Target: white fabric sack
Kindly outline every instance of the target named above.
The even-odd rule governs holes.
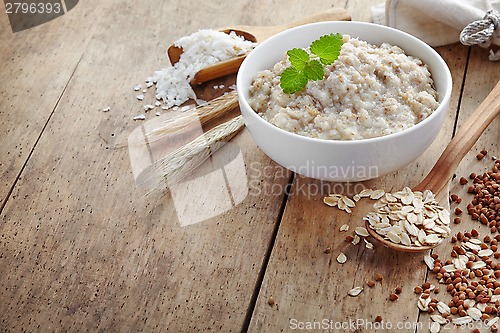
[[[494,10],[500,13],[500,0],[386,0],[387,3],[372,7],[373,22],[396,28],[412,34],[432,46],[439,46],[459,42],[462,30],[469,24],[484,18],[488,10]],[[500,26],[497,25],[494,34],[488,42],[480,45],[486,47],[492,43],[500,46]]]

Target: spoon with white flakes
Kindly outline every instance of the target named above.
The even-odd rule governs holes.
[[[325,21],[347,21],[351,19],[344,8],[331,8],[331,9],[312,15],[300,20],[285,24],[272,26],[254,26],[240,25],[229,28],[222,28],[217,30],[228,34],[232,32],[246,40],[259,43],[278,33],[291,28],[309,23]],[[242,55],[227,60],[218,62],[202,69],[197,72],[191,81],[191,85],[196,85],[237,72],[246,55]],[[172,44],[168,49],[168,55],[172,65],[178,62],[183,52],[183,49]]]
[[[360,211],[372,211],[364,217],[366,228],[372,237],[391,249],[407,252],[419,252],[426,251],[438,245],[450,235],[449,190],[450,182],[455,171],[462,159],[474,145],[484,131],[500,112],[500,80],[490,93],[469,118],[459,129],[427,176],[416,186],[412,190],[408,188],[394,193],[387,193],[371,207]],[[366,202],[367,206],[372,204]],[[363,203],[359,202],[357,206]]]

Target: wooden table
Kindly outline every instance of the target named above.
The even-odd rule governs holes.
[[[238,332],[286,332],[315,321],[329,320],[331,332],[375,332],[368,326],[338,328],[358,319],[372,324],[378,314],[387,323],[407,325],[394,332],[428,332],[429,315],[419,314],[413,287],[427,280],[436,283],[422,262],[422,254],[395,253],[375,243],[375,249],[347,244],[343,238],[362,222],[321,202],[330,189],[352,195],[359,186],[391,190],[417,184],[432,166],[456,130],[500,79],[500,64],[488,62],[486,49],[456,45],[436,48],[452,70],[454,85],[448,117],[438,138],[420,158],[395,174],[358,184],[325,183],[295,175],[275,164],[258,149],[246,129],[231,142],[242,152],[250,194],[220,215],[193,224],[183,225],[173,194],[168,191],[147,196],[134,184],[128,150],[123,144],[138,122],[131,119],[141,112],[142,103],[137,101],[132,87],[168,63],[166,52],[168,44],[199,29],[240,24],[268,25],[287,22],[333,7],[345,7],[353,20],[370,21],[370,1],[351,0],[267,1],[152,1],[131,2],[86,0],[61,17],[31,29],[12,34],[6,14],[0,14],[0,125],[1,129],[0,162],[0,332]],[[457,177],[482,172],[492,167],[491,155],[500,156],[500,119],[495,120],[456,171]],[[196,202],[201,215],[221,188],[207,182],[202,190],[181,195],[181,202]],[[453,231],[477,228],[483,233],[489,232],[464,214],[460,225],[453,225]],[[451,190],[463,197],[462,209],[470,199],[455,179]],[[397,302],[388,302],[388,296],[398,286],[404,288]],[[353,286],[365,286],[365,291],[355,298],[346,295]],[[379,272],[384,279],[372,289],[365,284]],[[485,147],[489,157],[478,162],[474,156]],[[349,257],[343,266],[335,261],[341,250]],[[441,255],[447,255],[449,243],[435,250]],[[348,233],[338,231],[343,223],[351,225]],[[424,325],[422,329],[415,329],[415,323]],[[101,112],[109,104],[110,112]]]

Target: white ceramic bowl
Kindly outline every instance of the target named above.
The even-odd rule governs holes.
[[[448,109],[452,86],[452,79],[449,69],[443,59],[429,46],[417,38],[399,30],[379,25],[360,22],[337,22],[333,21],[309,24],[290,29],[276,35],[258,45],[246,58],[239,70],[237,78],[237,88],[241,111],[248,130],[259,147],[272,159],[286,168],[305,176],[324,180],[343,181],[360,181],[373,178],[394,172],[411,162],[421,155],[436,137],[444,121]],[[384,42],[401,47],[408,54],[419,58],[428,65],[437,91],[440,105],[431,115],[416,125],[398,133],[370,139],[345,141],[316,139],[298,135],[281,129],[271,124],[259,116],[248,104],[250,84],[258,71],[271,68],[282,59],[286,51],[295,47],[308,47],[313,40],[330,33],[339,33],[357,37],[370,43],[379,45]]]

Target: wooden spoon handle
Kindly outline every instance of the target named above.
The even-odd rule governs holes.
[[[344,8],[332,8],[309,16],[299,20],[284,24],[272,26],[245,26],[241,25],[228,28],[247,32],[254,36],[259,43],[278,33],[291,28],[310,23],[328,21],[349,21],[351,18]],[[222,29],[228,29],[227,27]]]
[[[277,28],[282,29],[279,31],[284,31],[284,30],[302,25],[316,22],[333,21],[347,21],[351,20],[350,15],[342,8],[332,8],[319,13],[317,13],[302,19],[285,24],[277,26]]]
[[[237,72],[246,55],[240,56],[223,61],[218,62],[214,64],[201,69],[194,76],[190,83],[193,86],[201,84],[208,81],[228,75],[233,74]]]
[[[274,26],[235,26],[231,28],[221,28],[220,31],[230,31],[235,30],[239,36],[247,32],[247,40],[251,39],[260,42],[284,30],[309,23],[327,21],[350,20],[350,17],[343,8],[333,8],[307,17],[303,19],[280,25]],[[245,57],[244,55],[231,59],[213,64],[198,71],[190,83],[196,85],[227,75],[232,74],[237,72]],[[176,49],[169,48],[169,56],[171,60],[179,61],[180,53]]]
[[[432,191],[437,194],[446,187],[448,183],[462,159],[473,146],[487,127],[500,112],[500,80],[486,98],[459,129],[427,176],[415,189],[421,191],[427,189]]]

